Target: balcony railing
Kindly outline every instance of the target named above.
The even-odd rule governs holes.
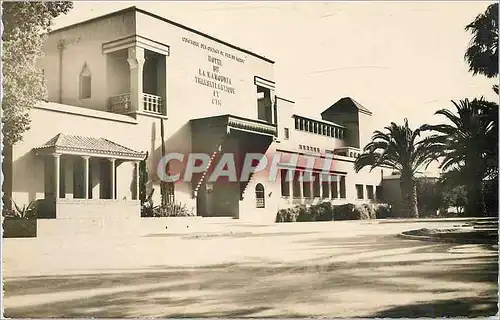
[[[159,96],[143,93],[142,95],[143,109],[144,111],[159,114],[164,114],[163,109],[162,98]]]
[[[143,93],[141,96],[142,106],[142,111],[163,115],[165,115],[163,101],[162,97],[150,94]],[[120,113],[127,113],[132,111],[131,96],[130,92],[123,94],[117,95],[109,98],[109,108],[111,112]]]

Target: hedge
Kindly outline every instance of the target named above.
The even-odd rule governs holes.
[[[286,209],[279,210],[276,217],[276,222],[304,222],[321,221],[344,220],[356,220],[381,219],[392,217],[392,212],[390,206],[386,204],[354,204],[350,203],[341,205],[333,205],[329,202],[324,202],[319,204],[309,206],[301,205]]]

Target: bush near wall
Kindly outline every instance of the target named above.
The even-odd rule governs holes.
[[[151,206],[153,205],[147,202],[141,207],[141,216],[144,217],[192,217],[196,215],[194,208],[188,208],[186,204],[180,203],[168,203],[163,206]]]
[[[301,205],[286,209],[279,210],[276,217],[276,222],[280,223],[285,222],[302,222],[344,220],[356,220],[381,219],[392,217],[392,212],[390,206],[386,204],[352,204],[352,203],[334,206],[329,202],[324,202],[319,204],[310,206]]]
[[[3,231],[2,238],[14,238],[37,237],[37,221],[39,206],[39,201],[35,200],[22,207],[19,206],[12,200],[13,209],[2,208],[2,223]]]

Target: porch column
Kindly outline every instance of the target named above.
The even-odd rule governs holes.
[[[88,156],[82,156],[82,157],[84,161],[84,199],[89,199],[89,161],[90,157]]]
[[[55,162],[54,161],[55,165],[54,170],[55,170],[54,175],[54,185],[55,191],[54,189],[55,198],[58,199],[60,198],[60,154],[53,154]]]
[[[110,163],[110,198],[112,199],[116,199],[116,194],[115,175],[115,165],[116,159],[109,159]]]
[[[136,175],[136,189],[135,200],[139,200],[140,180],[140,176],[139,172],[140,168],[140,163],[139,161],[135,161]]]
[[[128,61],[130,69],[130,85],[131,109],[133,112],[142,111],[143,78],[143,69],[145,61],[144,48],[134,47],[128,48]]]
[[[289,169],[287,170],[287,174],[285,178],[286,179],[290,182],[288,182],[289,194],[289,198],[292,199],[293,199],[294,194],[293,193],[294,175],[294,171],[293,171]]]

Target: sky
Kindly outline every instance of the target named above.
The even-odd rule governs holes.
[[[491,3],[479,1],[461,2],[363,2],[359,1],[343,2],[186,2],[82,2],[78,1],[71,12],[55,20],[54,29],[134,5],[269,58],[275,61],[275,76],[277,95],[296,102],[297,112],[307,116],[318,117],[321,112],[342,97],[350,96],[373,112],[373,126],[381,128],[393,121],[401,124],[406,116],[412,128],[427,123],[436,123],[442,119],[433,113],[440,108],[454,108],[450,101],[483,96],[491,100],[499,100],[490,87],[496,82],[481,75],[472,76],[464,59],[464,54],[471,37],[463,28],[469,23]]]

